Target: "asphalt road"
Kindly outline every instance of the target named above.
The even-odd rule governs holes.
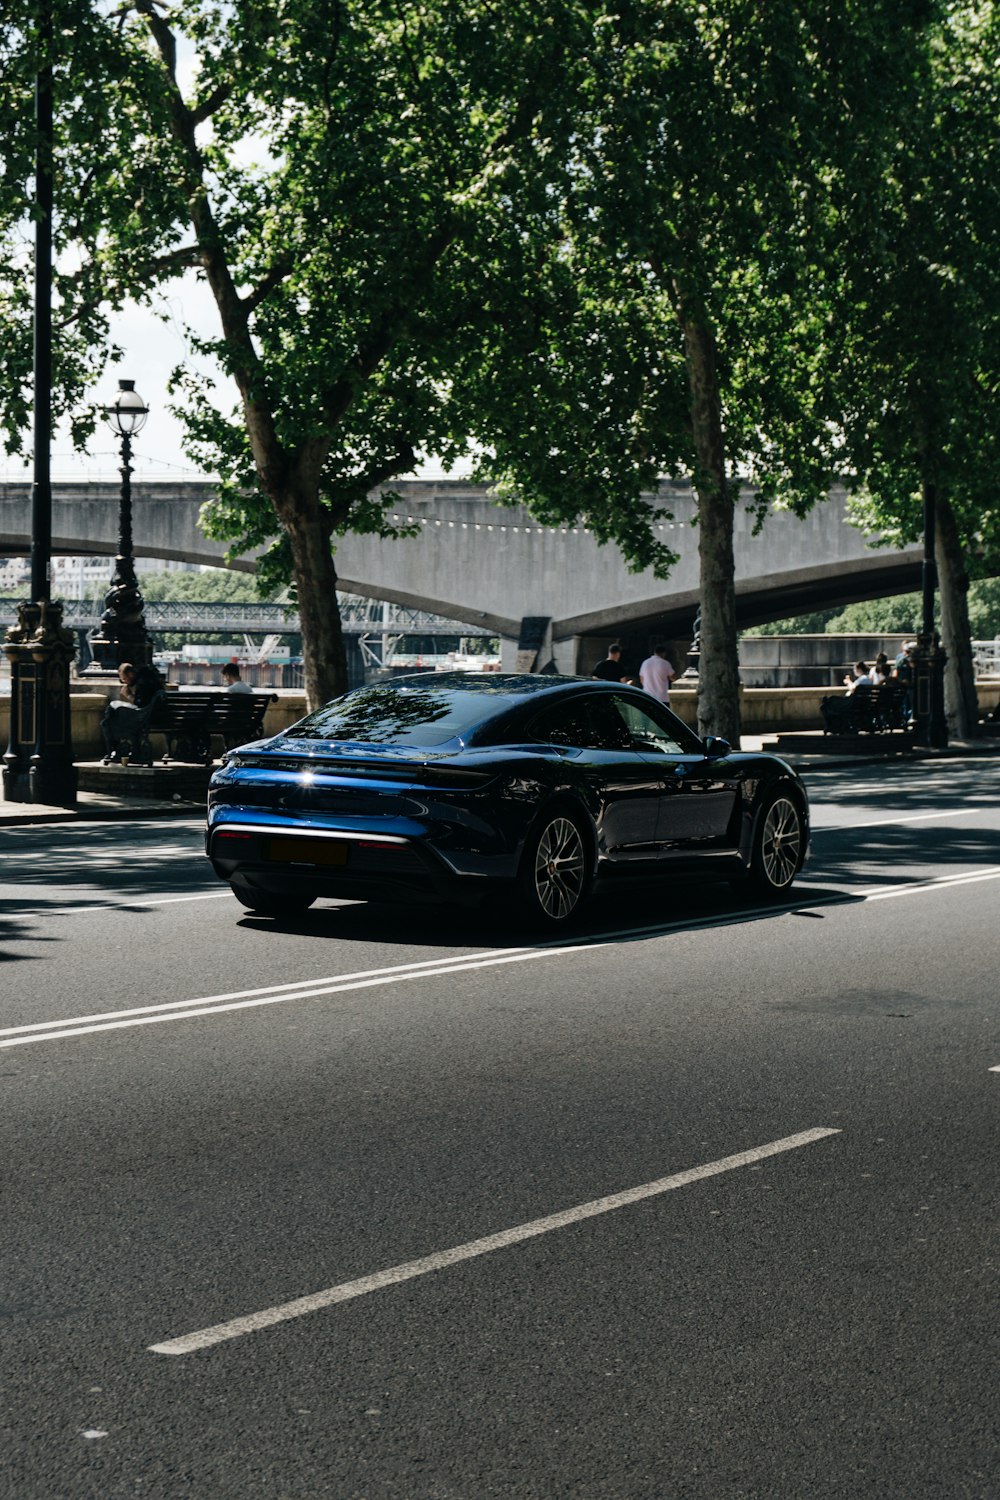
[[[0,1237],[0,1495],[17,1500],[133,1497],[272,1500],[484,1500],[488,1497],[789,1497],[992,1497],[1000,1495],[996,1147],[1000,1068],[1000,762],[967,760],[933,766],[832,770],[811,775],[815,836],[811,865],[788,905],[759,910],[720,887],[690,885],[603,903],[574,937],[555,945],[468,915],[327,903],[294,925],[250,917],[214,882],[195,821],[0,829],[0,1145],[3,1215]]]

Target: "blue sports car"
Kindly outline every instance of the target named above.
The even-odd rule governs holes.
[[[788,764],[768,754],[734,753],[724,739],[702,740],[668,709],[637,688],[593,680],[547,676],[450,674],[402,676],[355,690],[319,709],[280,735],[230,751],[211,779],[206,850],[216,871],[246,907],[268,915],[293,915],[321,896],[474,902],[497,890],[515,894],[535,922],[553,928],[569,922],[597,883],[636,879],[660,881],[696,867],[745,883],[765,896],[785,893],[806,859],[809,820],[806,788]]]

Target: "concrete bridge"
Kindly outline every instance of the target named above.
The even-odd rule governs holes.
[[[529,616],[541,623],[537,645],[543,656],[553,655],[560,670],[574,671],[602,653],[602,644],[617,634],[640,643],[652,632],[687,642],[699,601],[696,504],[689,486],[663,484],[658,497],[674,518],[660,524],[660,536],[681,558],[666,582],[647,573],[630,574],[615,546],[600,547],[585,527],[545,527],[522,509],[496,506],[484,487],[459,480],[397,482],[393,519],[419,527],[416,537],[398,542],[351,535],[337,543],[338,584],[345,592],[387,600],[485,629],[502,637],[510,665]],[[812,610],[909,591],[919,587],[921,548],[872,550],[866,537],[846,521],[846,495],[836,490],[802,522],[787,514],[771,515],[757,537],[748,512],[738,509],[735,539],[737,606],[740,628]],[[205,537],[198,525],[200,507],[211,495],[210,487],[196,483],[141,483],[133,486],[136,555],[222,566],[225,547]],[[60,483],[53,488],[53,550],[66,555],[113,554],[117,548],[117,484]],[[30,487],[3,483],[0,487],[0,557],[29,550]],[[253,572],[256,554],[237,559],[231,566]]]

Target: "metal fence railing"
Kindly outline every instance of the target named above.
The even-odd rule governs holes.
[[[991,678],[1000,677],[1000,636],[990,641],[972,641],[975,674],[976,678]]]

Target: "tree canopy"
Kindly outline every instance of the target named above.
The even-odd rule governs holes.
[[[190,450],[221,473],[219,499],[209,508],[208,525],[239,548],[274,542],[260,569],[266,584],[291,577],[304,625],[307,692],[315,702],[345,686],[331,543],[346,528],[390,532],[381,485],[412,469],[418,449],[449,459],[460,450],[447,397],[448,339],[482,314],[477,256],[466,252],[503,200],[538,188],[571,123],[567,101],[588,46],[587,6],[566,0],[539,8],[528,0],[452,5],[443,0],[340,0],[326,8],[307,0],[181,0],[167,12],[150,0],[134,0],[109,14],[82,0],[55,0],[59,218],[56,244],[69,269],[58,287],[62,321],[87,350],[99,339],[105,311],[130,296],[148,296],[180,270],[205,278],[218,308],[218,336],[192,336],[193,345],[218,361],[221,382],[213,392],[183,369],[174,382],[190,435]],[[18,351],[3,372],[12,394],[3,414],[8,443],[23,441],[28,368],[27,309],[21,269],[11,257],[3,268],[3,328]],[[38,52],[30,3],[16,0],[2,21],[3,46],[14,64],[5,76],[9,113],[23,120]],[[11,244],[30,213],[30,129],[17,133],[1,206]],[[68,342],[59,350],[66,406],[77,400],[82,383]],[[238,399],[232,408],[221,387],[231,381]]]
[[[732,521],[735,504],[808,510],[845,466],[865,479],[882,520],[912,530],[915,481],[930,476],[970,536],[996,454],[996,20],[991,2],[774,0],[661,1],[492,0],[228,0],[126,1],[52,0],[57,114],[57,407],[86,429],[79,396],[105,349],[108,310],[183,273],[206,281],[219,314],[215,335],[191,331],[192,346],[217,362],[215,382],[178,370],[174,386],[195,456],[222,475],[205,524],[237,549],[267,547],[258,575],[265,590],[290,582],[302,618],[307,691],[315,703],[345,686],[333,550],[347,529],[390,534],[391,483],[427,452],[449,463],[475,445],[500,494],[524,498],[544,521],[584,518],[598,538],[621,547],[633,566],[667,573],[673,557],[655,534],[657,477],[692,477],[700,500],[703,730],[738,738],[738,688]],[[33,0],[7,0],[0,22],[0,88],[5,150],[0,185],[0,419],[9,447],[24,443],[31,372],[26,256],[34,149],[29,96],[41,53]]]
[[[651,518],[644,494],[658,474],[693,476],[699,503],[702,651],[699,717],[701,730],[738,739],[738,670],[732,534],[734,506],[748,498],[761,520],[775,503],[803,512],[824,496],[844,457],[836,373],[850,312],[838,256],[845,219],[862,216],[879,185],[897,90],[907,87],[925,7],[908,4],[779,4],[762,8],[743,0],[717,5],[636,1],[604,16],[595,37],[587,88],[572,144],[571,169],[542,205],[549,230],[519,229],[525,264],[523,296],[506,281],[497,296],[496,326],[461,367],[470,427],[486,416],[478,434],[489,455],[482,468],[546,517],[565,519],[578,507],[619,506],[639,529]],[[479,379],[501,394],[506,416],[483,399]],[[670,563],[643,553],[640,541],[633,554],[643,562]]]
[[[976,716],[966,595],[970,575],[995,573],[1000,565],[996,487],[1000,466],[1000,137],[1000,19],[991,0],[948,5],[927,32],[918,67],[901,103],[899,124],[873,213],[865,224],[850,226],[844,259],[853,310],[843,367],[844,427],[850,458],[864,487],[856,505],[857,518],[892,541],[912,541],[921,534],[926,501],[937,532],[936,558],[942,598],[942,631],[949,657],[946,692],[950,729],[961,736],[975,731]]]

